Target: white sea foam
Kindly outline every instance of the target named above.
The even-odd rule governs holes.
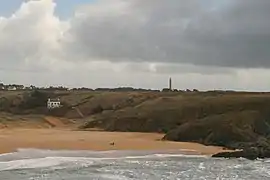
[[[117,151],[116,150],[112,151],[79,151],[57,150],[59,151],[52,150],[30,149],[18,149],[17,152],[12,153],[2,154],[0,157],[0,161],[7,159],[12,160],[24,159],[33,158],[56,157],[81,157],[102,158],[126,158],[131,157],[129,158],[138,157],[170,157],[205,157],[207,156],[197,155],[185,155],[184,151],[180,150],[162,151],[125,151],[121,150]]]
[[[107,160],[135,159],[151,159],[175,157],[198,158],[205,158],[209,156],[193,155],[176,154],[164,153],[159,152],[137,151],[77,151],[54,151],[50,150],[30,149],[18,149],[18,151],[13,153],[2,154],[0,157],[0,171],[24,169],[44,168],[51,167],[55,167],[59,168],[60,165],[74,164],[74,163],[83,165],[88,166],[92,165],[96,162]]]
[[[102,174],[104,175],[100,175],[99,178],[109,179],[116,180],[127,180],[127,177],[125,177],[118,175],[110,175]]]
[[[50,167],[54,167],[63,165],[67,166],[65,165],[69,163],[83,164],[84,166],[87,165],[91,165],[95,162],[94,161],[88,158],[67,157],[66,157],[48,157],[44,158],[29,159],[17,160],[3,162],[0,162],[0,171],[12,170],[25,169],[45,168]]]
[[[56,151],[32,149],[20,149],[18,152],[0,155],[0,179],[25,180],[33,179],[37,180],[46,179],[54,180],[65,179],[74,179],[78,180],[93,179],[109,180],[112,179],[147,179],[151,180],[160,179],[168,180],[173,179],[181,179],[185,180],[198,179],[216,180],[217,179],[237,179],[268,180],[270,177],[270,163],[261,160],[251,161],[244,159],[230,159],[230,160],[211,158],[207,156],[189,155],[185,155],[176,152],[172,152],[126,151],[108,151],[104,152],[86,151]]]
[[[179,157],[194,158],[208,158],[211,156],[203,155],[193,155],[179,154],[154,154],[153,156],[159,157],[163,158],[162,157],[166,158],[171,157]]]

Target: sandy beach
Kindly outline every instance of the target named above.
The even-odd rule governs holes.
[[[35,148],[39,149],[62,150],[93,150],[97,151],[118,150],[182,150],[186,154],[199,154],[210,155],[219,152],[224,151],[221,147],[205,146],[200,144],[194,143],[178,142],[160,141],[164,134],[148,133],[139,133],[111,132],[89,131],[75,131],[63,129],[11,129],[0,129],[0,153],[5,153],[14,152],[20,148]],[[114,142],[114,145],[111,144]]]

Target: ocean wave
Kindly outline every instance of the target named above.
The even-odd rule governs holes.
[[[28,159],[18,160],[8,161],[4,162],[0,162],[0,171],[14,170],[25,169],[45,168],[50,167],[56,167],[57,165],[58,169],[61,165],[65,165],[69,163],[84,164],[84,166],[87,165],[91,165],[95,162],[93,161],[92,161],[88,158],[84,158],[64,157],[47,157],[45,158]],[[65,168],[65,166],[62,167]]]
[[[32,149],[18,149],[17,151],[13,153],[9,153],[0,155],[0,161],[11,160],[25,159],[34,158],[55,157],[81,157],[102,158],[113,158],[138,157],[142,156],[143,157],[174,157],[172,156],[179,157],[209,157],[207,156],[193,154],[195,155],[189,155],[185,154],[186,150],[174,150],[152,151],[128,151],[124,150],[102,151],[92,151],[82,150],[78,151],[62,150],[52,150]]]
[[[0,157],[0,171],[24,169],[44,168],[53,167],[58,168],[65,167],[69,164],[73,164],[85,166],[89,166],[100,163],[100,161],[110,160],[141,159],[149,159],[174,158],[178,157],[187,158],[207,158],[210,156],[194,155],[189,155],[179,154],[175,151],[171,152],[145,151],[54,151],[50,150],[30,149],[18,149],[18,151],[13,153],[3,154]]]

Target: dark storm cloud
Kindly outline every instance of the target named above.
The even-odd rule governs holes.
[[[103,59],[115,61],[151,62],[172,63],[186,63],[198,65],[213,66],[242,67],[270,67],[270,0],[230,0],[224,1],[202,0],[170,0],[166,1],[162,0],[132,0],[128,1],[116,0],[114,8],[103,7],[103,3],[93,5],[101,9],[94,12],[86,8],[82,13],[84,17],[77,17],[73,22],[69,33],[73,41],[67,46],[69,51],[80,56],[81,59]],[[117,2],[119,6],[117,9]]]

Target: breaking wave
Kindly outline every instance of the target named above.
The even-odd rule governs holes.
[[[17,152],[4,154],[0,155],[0,171],[26,169],[41,168],[61,166],[67,165],[68,163],[83,164],[87,166],[92,165],[98,161],[107,160],[135,159],[148,159],[161,158],[178,157],[201,158],[206,158],[209,156],[197,155],[192,155],[176,154],[180,151],[171,151],[168,153],[164,153],[156,151],[55,151],[51,150],[29,149],[18,149]]]
[[[74,179],[78,180],[93,179],[107,180],[111,179],[128,180],[145,179],[153,180],[160,179],[169,180],[174,179],[193,180],[202,179],[213,180],[220,179],[229,180],[236,179],[259,180],[270,179],[270,161],[260,159],[256,161],[252,161],[244,159],[215,159],[208,156],[194,155],[185,155],[179,151],[105,151],[101,152],[93,151],[59,151],[32,149],[18,149],[17,152],[0,155],[0,179],[13,180],[45,180],[43,179],[58,180]]]

